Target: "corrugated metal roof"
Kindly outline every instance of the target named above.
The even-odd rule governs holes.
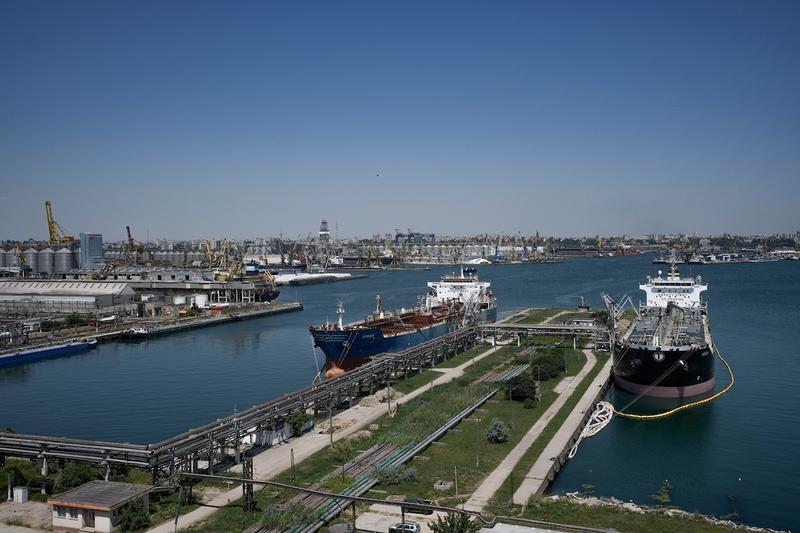
[[[98,508],[111,510],[120,506],[131,500],[152,490],[153,486],[109,481],[95,480],[55,496],[47,501],[52,505],[68,505],[72,504],[94,508]]]
[[[82,296],[115,295],[134,294],[133,290],[128,283],[73,281],[0,281],[0,294],[13,295],[59,295]]]

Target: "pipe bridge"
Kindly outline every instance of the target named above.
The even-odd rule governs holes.
[[[582,338],[588,338],[592,340],[597,350],[606,351],[610,350],[610,333],[608,327],[592,324],[534,324],[494,323],[476,326],[480,335],[485,336],[498,337],[506,335],[523,336],[548,336]]]
[[[351,406],[354,398],[373,393],[399,374],[404,377],[435,365],[450,356],[473,347],[484,331],[479,326],[467,326],[399,353],[379,355],[368,363],[341,376],[286,394],[232,415],[153,444],[146,445],[8,433],[0,432],[0,467],[8,456],[42,460],[42,474],[47,475],[48,462],[78,461],[105,467],[107,479],[113,465],[121,465],[146,469],[152,473],[154,484],[174,485],[178,473],[182,471],[196,473],[201,471],[209,474],[239,462],[247,454],[252,454],[285,439],[286,420],[289,416],[312,409],[316,414],[321,410],[332,413],[337,409]]]

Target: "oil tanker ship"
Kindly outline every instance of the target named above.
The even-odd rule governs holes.
[[[401,351],[455,330],[469,324],[496,320],[496,302],[488,282],[478,280],[475,269],[462,269],[460,275],[446,276],[436,282],[428,282],[429,292],[424,298],[419,298],[416,307],[391,311],[385,311],[380,294],[376,298],[376,309],[362,321],[348,324],[343,322],[344,308],[340,302],[337,309],[338,323],[309,327],[315,347],[319,347],[325,355],[325,377],[334,377],[363,364],[378,354]]]
[[[706,393],[714,388],[714,359],[707,315],[707,306],[700,296],[708,288],[699,275],[695,278],[682,278],[673,261],[666,276],[648,277],[647,282],[639,286],[646,294],[646,302],[639,306],[637,318],[614,347],[614,381],[617,386],[629,392],[654,397],[681,399]]]

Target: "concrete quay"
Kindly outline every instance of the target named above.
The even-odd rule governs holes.
[[[480,512],[487,506],[494,495],[500,488],[527,451],[539,437],[548,424],[566,402],[579,385],[585,376],[589,373],[596,363],[596,358],[591,350],[583,350],[587,360],[581,369],[576,375],[569,378],[558,397],[547,409],[497,467],[483,481],[464,505],[465,509]]]
[[[605,391],[610,379],[610,375],[613,359],[609,358],[579,400],[575,407],[531,468],[525,475],[520,485],[513,495],[513,503],[519,505],[526,505],[531,496],[543,493],[563,463],[563,458],[579,432],[583,427],[587,418],[594,409],[595,404]]]

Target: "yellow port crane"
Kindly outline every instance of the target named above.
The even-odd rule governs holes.
[[[58,244],[73,243],[79,241],[74,237],[69,235],[67,231],[55,220],[52,210],[52,204],[48,199],[45,203],[45,208],[50,242]]]
[[[130,226],[126,226],[127,238],[127,246],[125,246],[124,251],[126,261],[130,264],[139,264],[146,250],[145,246],[140,242],[135,240],[132,236]]]

